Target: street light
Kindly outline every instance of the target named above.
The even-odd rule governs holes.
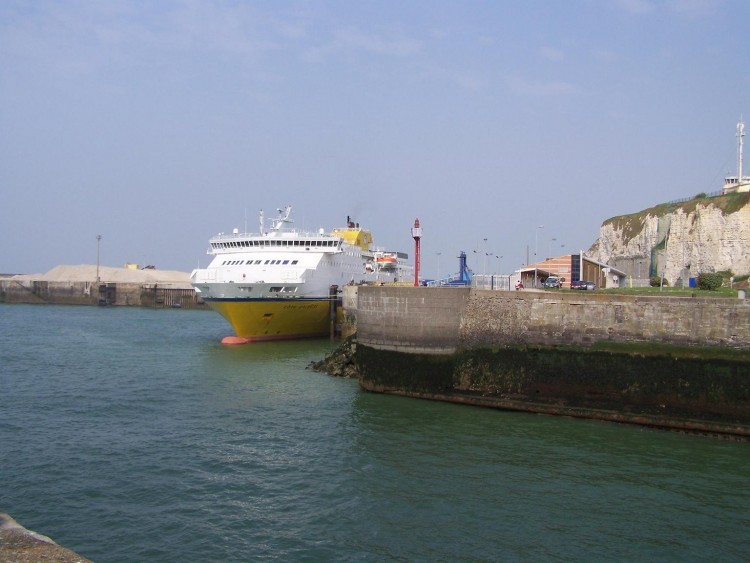
[[[535,231],[535,255],[534,253],[535,264],[534,288],[538,287],[537,286],[537,275],[538,269],[537,265],[538,261],[537,253],[538,249],[538,235],[539,229],[543,229],[545,225],[538,225]]]
[[[535,234],[535,251],[534,256],[535,264],[538,260],[537,256],[538,250],[538,235],[539,229],[543,229],[545,225],[540,225],[536,227]]]
[[[97,242],[97,256],[96,277],[96,282],[98,283],[100,282],[99,269],[100,244],[100,242],[102,237],[100,234],[96,236]]]
[[[550,241],[548,249],[548,259],[551,258],[553,258],[551,249],[552,245],[552,242],[554,242],[558,240],[555,238],[551,238]]]
[[[484,240],[485,251],[485,255],[483,269],[483,274],[484,280],[486,283],[486,267],[487,247],[487,243],[488,239],[484,237],[483,242]]]

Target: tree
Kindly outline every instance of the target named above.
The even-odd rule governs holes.
[[[708,290],[713,291],[721,287],[723,283],[723,278],[721,274],[717,273],[699,273],[696,283],[697,287],[702,290]]]

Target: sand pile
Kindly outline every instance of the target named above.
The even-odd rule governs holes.
[[[185,272],[150,269],[142,270],[99,266],[99,278],[102,283],[132,283],[147,284],[151,283],[162,284],[183,284],[190,287],[190,274]],[[44,274],[27,274],[14,276],[13,279],[58,282],[96,282],[97,267],[93,265],[83,265],[59,265]]]

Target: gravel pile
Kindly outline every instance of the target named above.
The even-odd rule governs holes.
[[[102,283],[135,283],[146,284],[150,283],[167,284],[190,284],[190,274],[185,272],[152,269],[138,270],[134,269],[106,267],[99,266],[99,278]],[[97,270],[96,265],[85,265],[59,265],[44,274],[30,274],[16,275],[11,279],[56,282],[96,282]]]

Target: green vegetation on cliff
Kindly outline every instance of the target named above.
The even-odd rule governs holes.
[[[633,214],[622,215],[613,217],[604,221],[603,226],[611,225],[614,230],[622,232],[623,240],[628,241],[642,232],[647,216],[660,217],[681,210],[686,214],[694,212],[699,205],[705,206],[712,205],[720,210],[726,215],[734,213],[741,209],[750,203],[750,192],[744,192],[708,197],[704,194],[699,194],[692,199],[680,202],[673,202],[660,204]]]

